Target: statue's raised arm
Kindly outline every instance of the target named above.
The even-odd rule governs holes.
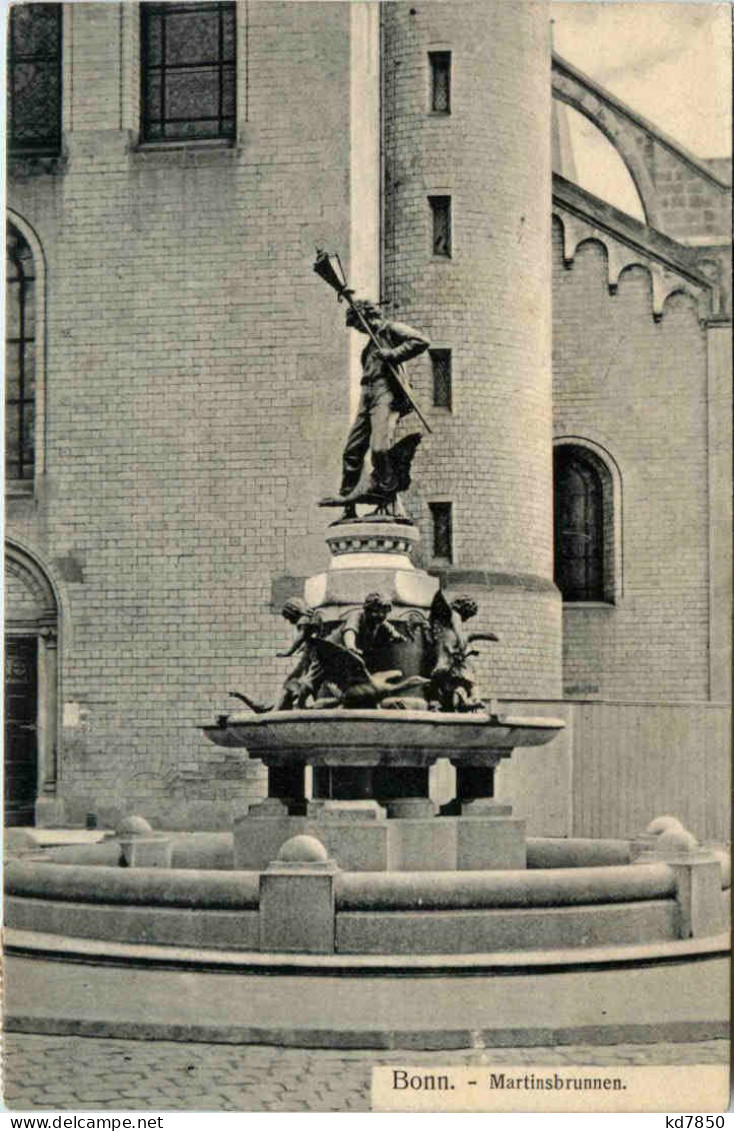
[[[417,403],[401,365],[428,350],[429,342],[420,331],[404,323],[387,319],[378,305],[366,299],[356,299],[353,293],[339,277],[331,257],[319,251],[314,269],[348,304],[345,324],[370,338],[361,354],[362,373],[360,403],[344,447],[342,463],[342,480],[339,494],[321,500],[321,506],[344,506],[343,520],[355,519],[357,503],[374,504],[377,513],[401,519],[405,513],[399,496],[410,485],[410,466],[421,436],[418,432],[405,437],[395,445],[395,429],[400,418],[414,411],[426,430],[431,431]],[[372,469],[369,479],[364,473],[367,451],[371,453]]]

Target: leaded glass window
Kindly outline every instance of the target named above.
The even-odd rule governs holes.
[[[451,54],[447,52],[429,52],[429,57],[431,77],[431,110],[436,113],[450,114],[451,108]]]
[[[565,602],[604,601],[604,496],[602,480],[596,467],[574,447],[561,446],[554,451],[555,581]]]
[[[433,406],[451,409],[452,405],[452,355],[450,349],[440,348],[430,349],[433,383]]]
[[[35,377],[35,277],[32,253],[26,241],[13,225],[9,225],[7,234],[6,293],[6,371],[5,375],[6,407],[6,477],[10,480],[28,480],[34,477]]]
[[[55,153],[59,151],[61,140],[61,57],[62,4],[26,3],[13,7],[10,12],[8,43],[8,133],[10,150]]]
[[[207,138],[234,138],[236,122],[235,99],[236,76],[235,3],[142,3],[142,137],[147,141],[184,140]]]

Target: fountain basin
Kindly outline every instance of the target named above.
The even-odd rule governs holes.
[[[724,928],[730,872],[725,854],[696,852],[635,864],[636,842],[530,841],[532,871],[358,875],[338,870],[319,859],[296,861],[288,850],[262,872],[212,868],[210,861],[223,855],[222,833],[201,844],[190,834],[179,834],[174,859],[190,861],[189,867],[110,867],[102,843],[27,855],[6,864],[6,958],[12,969],[4,1021],[7,1030],[109,1037],[337,1047],[458,1048],[498,1045],[713,1039],[728,1033],[727,990],[729,937]],[[304,945],[303,928],[319,924],[319,946]]]
[[[409,871],[525,868],[525,821],[512,817],[511,808],[493,803],[493,769],[517,747],[548,744],[565,725],[562,719],[493,714],[384,709],[308,709],[229,716],[203,731],[214,744],[245,750],[268,766],[268,801],[234,822],[235,866],[242,869],[264,868],[287,837],[305,834],[317,837],[344,869],[359,871]],[[457,795],[438,821],[429,794],[428,769],[440,758],[448,758],[456,768]],[[310,802],[305,795],[304,767],[313,767],[313,794]],[[375,802],[373,812],[350,810],[340,802]]]
[[[456,764],[495,766],[502,759],[510,756],[514,748],[543,745],[551,741],[566,725],[562,719],[471,713],[448,713],[375,709],[356,710],[327,709],[313,710],[276,711],[261,715],[243,714],[230,715],[225,725],[205,726],[203,730],[209,740],[219,746],[247,750],[250,756],[261,759],[266,765],[293,764],[333,766],[429,766],[439,758],[448,758]]]
[[[352,873],[311,865],[295,870],[277,862],[261,872],[132,868],[54,863],[34,859],[10,861],[6,867],[6,926],[14,931],[121,943],[262,952],[358,955],[486,954],[497,951],[551,950],[671,942],[692,937],[718,937],[725,928],[727,876],[716,860],[697,875],[715,901],[707,920],[690,921],[690,879],[665,861],[628,865],[491,872]],[[307,920],[321,919],[325,941],[318,946],[296,945],[299,934]],[[284,884],[290,897],[284,906],[272,895]],[[322,906],[314,895],[327,888],[332,896]],[[293,914],[300,905],[299,888],[306,893],[301,915]]]

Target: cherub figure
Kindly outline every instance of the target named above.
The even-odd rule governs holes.
[[[325,627],[319,613],[299,598],[292,598],[286,602],[282,610],[282,616],[295,626],[296,631],[293,643],[287,652],[277,653],[280,659],[301,653],[298,662],[285,680],[280,700],[276,706],[261,704],[240,691],[230,691],[228,695],[243,702],[258,715],[274,710],[286,710],[305,707],[309,696],[314,698],[323,680],[323,673],[319,658],[314,650],[313,643],[323,635]]]
[[[324,624],[318,611],[313,609],[300,598],[291,598],[285,604],[282,610],[282,616],[295,626],[295,635],[292,645],[287,651],[277,654],[279,658],[285,658],[300,653],[299,661],[285,680],[281,697],[276,709],[283,710],[305,707],[309,696],[316,698],[316,693],[323,679],[323,673],[319,658],[313,647],[314,642],[324,634]]]
[[[498,641],[498,637],[492,633],[466,634],[463,624],[477,614],[478,607],[475,601],[467,595],[458,596],[449,604],[440,589],[436,594],[431,606],[430,621],[435,650],[435,661],[431,677],[430,698],[436,699],[441,711],[472,711],[484,709],[484,704],[474,696],[474,681],[469,659],[479,653],[469,645],[478,640]]]
[[[387,619],[392,609],[392,603],[379,593],[374,592],[367,595],[361,608],[348,614],[344,621],[341,643],[348,649],[362,656],[369,671],[381,671],[390,666],[386,662],[386,651],[392,643],[403,642],[406,637],[393,625]]]

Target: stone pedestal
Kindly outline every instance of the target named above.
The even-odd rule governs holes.
[[[681,938],[709,936],[723,932],[726,928],[722,904],[722,883],[720,862],[709,853],[700,852],[696,859],[680,857],[667,860],[675,875],[680,918],[679,923],[679,933]]]
[[[678,906],[678,933],[681,938],[686,938],[716,935],[724,931],[726,926],[722,896],[722,869],[720,856],[698,844],[697,839],[672,816],[665,816],[654,819],[644,834],[632,841],[633,865],[663,861],[673,872],[676,882],[676,899]]]
[[[399,611],[408,607],[427,611],[439,586],[438,580],[413,566],[411,556],[419,540],[419,531],[412,524],[376,518],[335,523],[329,529],[325,538],[331,555],[328,571],[307,579],[304,593],[307,603],[320,609],[323,616],[339,616],[347,608],[361,605],[369,592],[379,592]]]
[[[425,803],[420,799],[403,799],[401,806],[417,802],[417,807],[398,816],[385,817],[379,808],[341,811],[337,802],[311,802],[307,816],[259,815],[240,818],[234,822],[234,865],[236,869],[261,871],[269,866],[285,842],[300,834],[318,839],[344,871],[394,871],[517,870],[526,867],[525,822],[508,816],[477,815],[454,817],[437,817],[425,814],[419,807]]]
[[[323,845],[312,837],[297,835],[282,846],[278,856],[261,875],[259,907],[260,935],[260,951],[268,952],[334,953],[335,913],[334,878],[339,869],[334,860],[329,858]]]

